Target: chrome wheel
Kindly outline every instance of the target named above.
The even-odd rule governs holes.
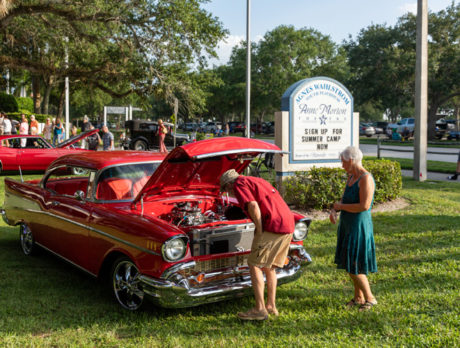
[[[146,142],[142,140],[137,140],[134,144],[134,149],[138,151],[143,151],[148,150],[148,146]]]
[[[132,261],[125,257],[122,257],[115,262],[112,274],[112,284],[114,293],[116,298],[122,307],[133,311],[139,309],[143,303],[144,293],[139,278],[140,274],[137,268]]]
[[[25,255],[29,255],[33,254],[35,248],[35,244],[32,232],[29,227],[25,224],[21,224],[20,229],[20,241],[22,250]]]

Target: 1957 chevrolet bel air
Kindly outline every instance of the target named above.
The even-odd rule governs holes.
[[[140,308],[146,298],[163,307],[188,307],[245,295],[252,291],[247,259],[253,238],[254,226],[235,200],[219,192],[219,179],[222,173],[232,168],[241,173],[257,155],[268,153],[281,153],[280,149],[274,145],[258,140],[232,137],[200,141],[175,148],[167,156],[152,152],[119,151],[87,152],[62,156],[51,164],[41,180],[22,182],[5,178],[5,202],[2,214],[7,224],[20,226],[20,243],[24,254],[30,255],[40,246],[94,276],[108,275],[115,299],[126,309],[133,310]],[[279,284],[297,279],[303,266],[312,262],[303,245],[311,220],[295,213],[296,227],[285,266],[276,270]]]

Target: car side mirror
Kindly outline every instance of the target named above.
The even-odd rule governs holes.
[[[85,199],[85,193],[81,190],[77,190],[74,195],[75,198],[79,201],[84,201]]]

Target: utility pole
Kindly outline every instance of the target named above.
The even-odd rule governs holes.
[[[250,138],[250,107],[251,73],[251,52],[250,29],[250,0],[247,0],[247,26],[246,30],[247,54],[246,65],[247,63],[246,72],[246,134],[247,138]]]
[[[417,0],[417,15],[416,53],[416,70],[415,93],[415,121],[414,154],[414,160],[413,179],[419,181],[425,181],[427,177],[427,116],[428,104],[427,100],[428,96],[428,43],[427,39],[428,33],[428,15],[427,0]]]
[[[69,112],[69,79],[67,75],[65,78],[65,139],[69,138],[70,131]],[[68,37],[65,37],[66,44],[65,51],[65,66],[67,70],[69,66],[68,46],[69,41]]]

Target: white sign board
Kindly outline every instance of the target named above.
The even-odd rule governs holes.
[[[106,110],[107,114],[125,114],[127,109],[126,107],[110,106],[106,106]]]
[[[353,99],[349,91],[341,83],[326,77],[316,77],[300,81],[288,88],[282,98],[282,111],[289,111],[289,150],[290,154],[289,163],[308,163],[313,164],[339,162],[338,154],[353,143]]]

